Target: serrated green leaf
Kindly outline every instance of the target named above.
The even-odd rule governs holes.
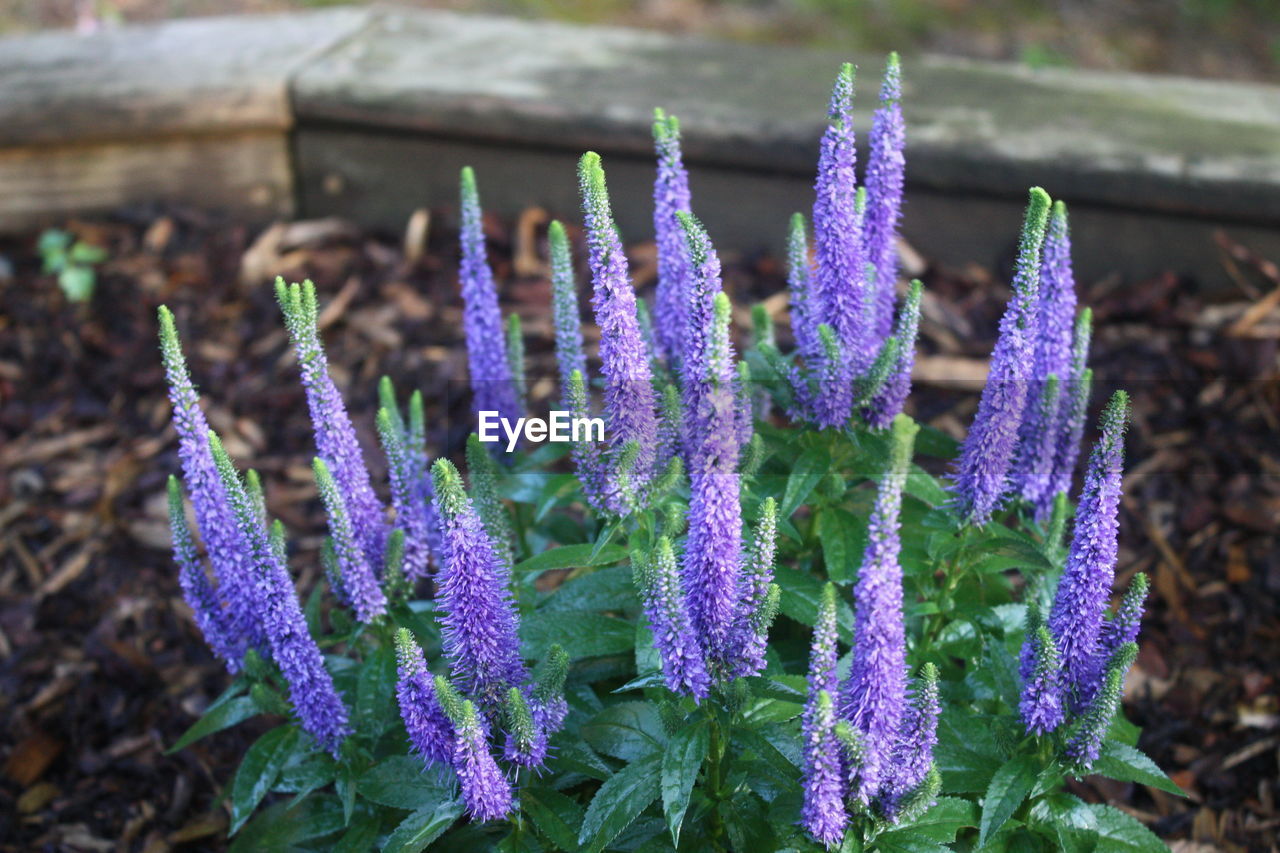
[[[621,561],[628,556],[628,550],[618,545],[606,544],[597,550],[598,543],[563,545],[546,550],[516,564],[513,569],[514,573],[519,573],[567,568],[576,568],[605,565]]]
[[[1034,785],[1040,770],[1039,762],[1034,756],[1023,755],[1013,759],[997,769],[987,788],[979,824],[980,834],[978,846],[983,846],[1001,829],[1021,804]]]
[[[520,794],[522,807],[537,828],[560,850],[572,850],[577,847],[578,832],[583,820],[584,810],[580,804],[562,793],[549,788],[525,787]]]
[[[230,801],[232,810],[229,834],[234,835],[244,824],[257,806],[274,785],[281,771],[290,759],[301,735],[300,729],[291,725],[275,727],[262,735],[246,752],[231,786]]]
[[[586,812],[577,841],[587,851],[600,851],[639,816],[660,794],[659,776],[660,754],[651,754],[628,765],[605,781],[596,794]]]
[[[959,798],[942,796],[938,798],[934,805],[916,820],[884,834],[879,838],[901,834],[936,842],[947,844],[952,843],[962,828],[978,826],[978,816],[977,807],[973,802]]]
[[[558,733],[552,737],[549,763],[553,772],[573,772],[601,781],[608,779],[612,774],[612,768],[585,743],[564,733]]]
[[[1095,849],[1096,853],[1168,853],[1168,846],[1146,827],[1131,816],[1112,807],[1100,804],[1093,804],[1088,807],[1094,814],[1097,819],[1098,842]]]
[[[848,583],[853,579],[866,546],[866,525],[850,512],[840,507],[825,507],[817,516],[817,530],[823,553],[823,559],[829,579],[839,583]]]
[[[367,853],[374,848],[375,843],[380,831],[380,822],[375,814],[365,814],[353,822],[333,847],[329,853]]]
[[[785,519],[790,517],[805,501],[830,468],[831,462],[828,452],[824,448],[811,447],[802,452],[791,469],[779,512],[779,518]]]
[[[1037,800],[1031,808],[1032,828],[1052,841],[1064,853],[1092,853],[1097,841],[1097,818],[1086,803],[1076,796],[1060,791],[1054,791]]]
[[[255,815],[238,834],[229,847],[229,853],[257,853],[268,850],[288,850],[299,844],[339,832],[343,827],[341,807],[334,796],[312,795],[295,806],[283,801],[272,805]]]
[[[355,730],[362,735],[367,735],[374,740],[394,722],[396,703],[394,692],[397,676],[395,653],[390,646],[377,649],[362,663],[358,683],[355,713]]]
[[[382,849],[382,853],[418,853],[426,848],[449,828],[462,813],[463,807],[459,802],[453,800],[422,808],[406,817],[391,834]]]
[[[580,737],[597,751],[627,761],[633,761],[642,757],[661,754],[667,743],[667,736],[656,709],[651,703],[637,701],[627,701],[606,707],[580,728]]]
[[[1104,742],[1100,757],[1094,764],[1091,772],[1114,780],[1135,782],[1146,785],[1180,796],[1186,796],[1185,792],[1178,786],[1145,754],[1135,748],[1113,740]]]
[[[707,725],[703,720],[677,731],[668,742],[662,759],[661,776],[661,786],[664,814],[674,845],[678,847],[681,826],[689,804],[690,795],[708,749],[709,735]]]
[[[217,704],[211,705],[201,718],[194,724],[167,750],[165,754],[172,754],[211,734],[227,729],[258,714],[258,706],[250,696],[238,697],[228,697],[227,701]]]
[[[415,756],[395,755],[384,759],[363,773],[357,781],[356,789],[360,797],[379,804],[409,811],[416,811],[432,807],[451,798],[452,784],[443,777],[438,768],[427,768],[421,759]]]
[[[626,620],[591,611],[568,611],[539,609],[522,616],[520,627],[523,655],[528,659],[539,659],[546,655],[551,645],[560,644],[572,659],[586,658],[631,653],[634,643],[634,625]]]
[[[570,579],[553,592],[540,605],[540,609],[546,611],[616,611],[639,608],[639,603],[630,568],[623,566],[616,566],[602,569]]]
[[[819,578],[809,572],[788,570],[782,570],[774,576],[782,591],[780,610],[786,616],[812,628],[816,620],[824,584]],[[837,596],[837,625],[840,638],[846,642],[852,642],[854,616],[851,608],[844,596]]]

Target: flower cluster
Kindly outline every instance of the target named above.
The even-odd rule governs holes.
[[[794,365],[789,372],[796,396],[792,414],[822,428],[844,428],[855,415],[879,429],[886,428],[905,400],[913,361],[919,299],[914,293],[899,309],[896,324],[894,317],[898,263],[896,244],[905,174],[905,132],[901,108],[901,74],[897,54],[889,56],[871,129],[870,156],[863,187],[858,185],[853,119],[854,67],[846,63],[837,78],[829,106],[829,124],[822,138],[813,211],[813,257],[811,261],[803,215],[793,216],[788,249],[791,325],[804,370]]]
[[[855,613],[852,660],[848,679],[840,685],[836,671],[838,633],[835,587],[827,585],[813,634],[808,685],[809,693],[803,719],[805,794],[802,824],[817,840],[831,847],[839,844],[849,820],[848,808],[870,809],[891,822],[928,806],[938,789],[932,762],[938,706],[935,670],[927,664],[910,700],[908,696],[899,523],[901,498],[918,426],[906,415],[899,415],[892,424],[889,464],[878,485],[866,546],[854,593]]]
[[[1083,770],[1094,763],[1119,699],[1124,677],[1136,654],[1136,639],[1147,589],[1146,576],[1138,573],[1115,614],[1107,615],[1107,604],[1114,584],[1123,453],[1123,436],[1129,403],[1124,392],[1116,392],[1102,416],[1102,434],[1091,456],[1079,502],[1070,550],[1046,621],[1034,600],[1030,606],[1020,668],[1024,686],[1019,710],[1028,731],[1039,735],[1053,732],[1070,720],[1066,753]]]

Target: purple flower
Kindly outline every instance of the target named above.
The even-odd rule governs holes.
[[[347,711],[324,664],[319,647],[309,632],[290,577],[281,555],[275,548],[217,435],[210,431],[208,437],[209,445],[238,528],[247,546],[246,555],[253,569],[258,601],[256,612],[270,645],[271,654],[289,687],[290,698],[303,727],[325,749],[335,756],[349,731]]]
[[[1052,492],[1055,459],[1059,443],[1059,420],[1062,410],[1062,386],[1058,374],[1050,374],[1045,381],[1034,380],[1030,383],[1028,399],[1018,447],[1019,460],[1015,468],[1015,477],[1019,481],[1022,499],[1032,506],[1036,518],[1045,520],[1051,513],[1055,496]]]
[[[432,551],[434,528],[437,524],[432,508],[427,488],[428,480],[420,467],[419,454],[411,454],[405,446],[406,435],[402,426],[397,426],[393,408],[384,406],[378,413],[376,422],[380,439],[387,459],[393,504],[396,514],[396,527],[404,532],[405,542],[403,574],[412,581],[426,576]],[[423,462],[426,454],[421,454]]]
[[[201,564],[186,520],[181,488],[178,479],[171,474],[168,481],[169,515],[175,561],[179,568],[179,581],[185,601],[191,609],[198,628],[215,654],[222,659],[233,674],[239,671],[242,648],[232,639],[229,629],[229,613],[225,610]]]
[[[765,656],[769,629],[776,614],[776,602],[771,603],[771,598],[781,593],[770,593],[777,588],[773,581],[773,570],[776,551],[777,503],[770,497],[761,502],[760,513],[746,561],[742,594],[743,611],[739,618],[738,637],[734,642],[736,660],[732,669],[734,675],[740,677],[759,674],[766,666]]]
[[[631,508],[626,492],[642,494],[652,476],[656,460],[657,430],[656,402],[649,356],[641,338],[637,319],[635,294],[628,277],[627,261],[612,215],[599,156],[591,151],[582,157],[579,170],[593,288],[592,304],[601,335],[599,348],[604,380],[604,401],[609,445],[614,457],[610,484],[612,508],[621,515]],[[627,444],[635,442],[634,462],[624,470],[621,464]],[[628,481],[625,490],[620,480]]]
[[[691,497],[688,516],[689,526],[682,569],[682,580],[688,595],[690,616],[714,671],[721,675],[731,664],[734,653],[734,629],[743,613],[739,459],[732,360],[728,334],[730,308],[727,297],[721,292],[715,298],[715,322],[707,331],[707,374],[712,384],[696,412],[686,413],[699,424],[693,431],[702,441],[690,457]]]
[[[811,718],[816,711],[818,697],[824,691],[832,696],[838,695],[839,689],[837,670],[838,656],[838,630],[835,586],[828,582],[824,588],[813,630],[808,675],[808,699],[805,712],[806,719]]]
[[[253,569],[246,556],[247,548],[229,506],[226,491],[218,474],[209,445],[209,426],[202,411],[182,353],[172,313],[165,306],[158,308],[162,355],[172,407],[173,424],[179,440],[179,454],[186,486],[190,494],[198,527],[217,581],[217,590],[227,604],[225,643],[229,654],[228,667],[237,670],[246,645],[267,654],[268,647],[257,613],[258,600]]]
[[[472,818],[479,821],[496,820],[509,814],[513,807],[512,789],[492,756],[487,739],[487,732],[472,701],[466,699],[462,704],[460,719],[454,722],[456,736],[453,749],[453,765],[459,780],[463,801]]]
[[[697,219],[690,214],[680,213],[677,220],[683,234],[681,248],[686,254],[685,262],[688,281],[685,290],[688,299],[685,309],[687,333],[681,335],[680,379],[682,401],[685,418],[684,427],[683,457],[691,470],[696,456],[707,439],[711,424],[707,399],[722,377],[712,376],[710,363],[715,319],[714,296],[722,291],[720,262],[705,230]]]
[[[560,644],[552,644],[535,673],[530,706],[535,723],[548,733],[552,733],[560,729],[568,713],[568,705],[564,695],[564,687],[569,665],[569,656]]]
[[[839,341],[850,379],[867,365],[874,353],[868,322],[871,303],[867,279],[867,258],[862,236],[862,216],[858,208],[855,137],[852,118],[852,104],[854,92],[854,67],[846,62],[836,80],[829,107],[829,124],[822,137],[812,217],[815,247],[815,262],[811,290],[818,313],[816,318],[831,324]],[[836,389],[822,388],[821,393],[831,393]]]
[[[437,700],[432,677],[428,670],[422,650],[407,629],[399,628],[396,637],[398,676],[396,688],[400,711],[412,748],[427,763],[450,764],[452,759],[454,739],[453,726]]]
[[[1075,725],[1064,751],[1079,772],[1087,771],[1099,757],[1103,740],[1109,728],[1121,701],[1125,677],[1137,654],[1137,645],[1131,642],[1118,646],[1107,662],[1100,687]]]
[[[886,65],[880,95],[881,107],[874,112],[870,137],[870,155],[866,173],[867,209],[864,225],[864,237],[867,259],[874,270],[873,293],[874,332],[879,339],[887,338],[893,325],[894,288],[898,272],[896,240],[904,186],[905,160],[905,128],[900,101],[901,95],[901,76],[898,55],[890,52]]]
[[[1111,591],[1117,554],[1118,517],[1123,461],[1123,435],[1127,419],[1128,399],[1124,391],[1116,391],[1102,418],[1102,435],[1092,454],[1078,506],[1073,536],[1063,573],[1059,581],[1048,621],[1048,627],[1057,644],[1064,668],[1065,685],[1073,710],[1079,710],[1085,699],[1097,689],[1094,657],[1098,652],[1107,602]]]
[[[1102,629],[1097,651],[1094,656],[1093,671],[1082,683],[1081,699],[1086,702],[1091,701],[1098,688],[1102,685],[1105,667],[1110,659],[1121,646],[1135,641],[1138,635],[1148,589],[1148,579],[1144,573],[1137,573],[1131,582],[1115,615],[1107,619]]]
[[[281,277],[276,279],[276,293],[296,352],[314,431],[318,455],[330,465],[342,499],[346,505],[357,540],[369,565],[381,566],[388,528],[385,519],[385,510],[375,493],[351,422],[342,398],[329,374],[326,357],[318,335],[318,312],[314,285],[309,281],[287,286]]]
[[[437,577],[443,647],[452,669],[466,691],[490,707],[500,703],[507,689],[523,682],[527,673],[520,656],[517,613],[509,590],[509,571],[465,491],[459,473],[448,460],[438,459],[432,467],[437,511],[443,526],[443,559]]]
[[[1022,719],[1028,733],[1042,735],[1057,729],[1064,719],[1061,663],[1055,640],[1036,612],[1034,617],[1029,611],[1027,636],[1024,642],[1021,671],[1024,682],[1019,707]]]
[[[690,212],[690,193],[687,173],[682,160],[678,119],[656,109],[653,133],[657,157],[657,174],[654,186],[654,223],[658,253],[658,279],[655,308],[656,326],[656,343],[661,354],[671,365],[680,360],[688,328],[687,313],[689,277],[683,230],[677,219],[677,214]]]
[[[599,443],[595,441],[581,440],[572,442],[570,450],[576,473],[588,502],[598,511],[607,512],[613,511],[609,498],[609,492],[603,457]],[[590,416],[584,374],[575,369],[571,372],[567,391],[566,408],[574,420],[581,420]]]
[[[836,717],[831,694],[823,689],[811,698],[812,712],[807,714],[803,726],[803,747],[804,751],[802,825],[811,836],[826,847],[833,848],[839,844],[850,821],[844,807],[844,775],[841,763],[841,745],[836,735]]]
[[[874,393],[864,411],[864,418],[868,426],[874,429],[884,429],[889,427],[897,415],[901,413],[911,387],[911,376],[915,361],[922,294],[922,284],[917,280],[913,280],[907,296],[901,307],[894,332],[897,345],[897,354],[889,375],[879,390]]]
[[[903,617],[902,571],[899,562],[899,514],[902,491],[910,464],[914,439],[919,427],[908,417],[900,414],[892,424],[890,461],[879,484],[868,531],[868,540],[855,590],[855,635],[851,670],[845,688],[844,716],[863,737],[864,755],[858,773],[856,796],[867,803],[878,789],[889,764],[894,743],[902,721],[906,687],[906,668]]]
[[[459,277],[464,307],[463,320],[469,363],[470,379],[473,396],[473,412],[494,411],[514,423],[523,413],[510,367],[495,282],[488,261],[482,225],[480,205],[474,172],[469,166],[461,170],[460,225],[461,255]]]
[[[316,456],[313,464],[318,490],[329,518],[329,527],[340,577],[343,596],[353,606],[360,621],[368,625],[386,613],[386,599],[375,575],[357,541],[357,535],[347,511],[347,507],[335,478],[324,460]]]
[[[933,765],[933,749],[937,742],[937,723],[940,710],[937,681],[938,675],[936,667],[931,663],[925,663],[913,699],[903,718],[898,740],[893,752],[887,777],[880,796],[879,807],[882,814],[892,822],[901,815],[904,802],[913,790],[924,783]]]
[[[584,354],[580,312],[570,246],[563,224],[557,220],[551,223],[548,230],[551,265],[551,279],[553,294],[553,310],[556,353],[563,398],[568,408],[570,377],[576,369],[583,377],[587,376],[586,359]]]
[[[812,290],[813,280],[812,265],[810,259],[805,217],[800,213],[794,213],[791,218],[787,244],[787,279],[791,325],[798,352],[808,361],[819,361],[822,352],[817,330],[821,312]]]
[[[968,523],[985,524],[1006,493],[1009,473],[1017,447],[1018,433],[1023,414],[1033,354],[1041,247],[1050,201],[1048,194],[1038,187],[1032,188],[1021,238],[1016,272],[1012,283],[1013,293],[1000,324],[999,335],[992,356],[989,375],[982,392],[977,413],[960,450],[959,469],[955,486],[962,515]]]
[[[1058,443],[1055,451],[1053,476],[1049,490],[1052,495],[1069,492],[1080,449],[1091,390],[1093,374],[1087,365],[1092,326],[1092,311],[1086,307],[1078,316],[1074,330],[1071,363],[1062,388],[1058,425]],[[1037,505],[1037,520],[1043,521],[1047,516],[1043,507]]]
[[[700,700],[709,693],[710,682],[702,649],[691,623],[674,553],[669,540],[664,536],[658,543],[650,563],[643,568],[645,611],[661,661],[665,685],[674,693],[691,695]]]

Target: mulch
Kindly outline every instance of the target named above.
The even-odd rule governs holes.
[[[148,851],[222,849],[227,816],[219,792],[262,723],[220,734],[172,756],[163,752],[227,684],[225,672],[208,654],[180,597],[169,555],[163,480],[179,468],[155,337],[155,307],[172,307],[211,422],[238,461],[263,473],[271,509],[291,531],[293,569],[305,585],[314,580],[323,521],[308,464],[313,451],[303,396],[268,281],[275,275],[313,278],[321,292],[327,351],[366,448],[374,448],[375,381],[384,374],[427,395],[436,452],[456,454],[469,430],[452,234],[420,213],[407,240],[328,219],[253,230],[190,210],[131,211],[108,221],[66,223],[80,238],[109,250],[91,304],[70,305],[35,255],[35,235],[0,245],[0,850]],[[1154,580],[1139,659],[1127,685],[1127,712],[1144,730],[1141,746],[1190,794],[1184,800],[1138,785],[1085,780],[1076,792],[1129,810],[1181,850],[1274,850],[1280,831],[1280,716],[1275,661],[1280,659],[1280,349],[1280,273],[1223,234],[1218,248],[1233,288],[1210,299],[1173,271],[1144,283],[1081,282],[1082,300],[1095,309],[1095,410],[1114,386],[1133,396],[1118,583],[1141,569]],[[910,407],[917,416],[955,433],[966,425],[1006,291],[1004,271],[936,269],[920,262],[927,291],[920,375]],[[545,216],[533,209],[514,223],[487,221],[507,310],[520,311],[529,340],[533,398],[554,397],[548,288],[538,239]],[[773,257],[726,255],[726,286],[738,307],[763,299],[781,309],[782,271]],[[650,288],[655,270],[653,246],[632,246],[637,282]]]

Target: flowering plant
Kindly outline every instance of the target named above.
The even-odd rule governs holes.
[[[270,520],[257,474],[239,472],[202,414],[169,312],[159,322],[184,479],[170,478],[171,525],[181,585],[202,633],[235,678],[175,749],[261,713],[287,718],[250,747],[228,791],[236,849],[284,849],[720,850],[1161,849],[1159,841],[1129,815],[1067,794],[1064,779],[1092,772],[1179,792],[1134,745],[1137,732],[1119,712],[1124,675],[1133,662],[1147,581],[1139,574],[1111,613],[1127,397],[1119,391],[1107,405],[1075,509],[1068,499],[1088,409],[1090,312],[1076,310],[1065,206],[1031,190],[1010,300],[975,417],[963,444],[904,415],[924,294],[918,281],[899,291],[895,244],[904,177],[900,66],[891,56],[872,125],[869,163],[859,186],[852,125],[853,67],[839,72],[821,145],[810,249],[805,217],[792,217],[789,258],[791,351],[784,353],[765,309],[756,306],[751,344],[739,356],[716,249],[693,212],[676,119],[657,114],[654,206],[660,271],[653,315],[632,287],[599,156],[588,152],[579,164],[592,314],[601,331],[597,380],[585,355],[571,242],[560,222],[548,229],[561,403],[575,415],[601,414],[606,438],[505,454],[472,437],[466,452],[467,482],[449,459],[429,460],[424,400],[415,393],[403,411],[389,380],[379,386],[378,434],[389,474],[389,507],[378,494],[318,336],[315,288],[276,282],[315,429],[315,482],[328,517],[322,581],[302,604],[288,571],[284,525]],[[476,175],[463,170],[460,287],[475,410],[518,417],[526,403],[519,323],[504,322],[482,232]],[[188,497],[210,570],[202,563],[183,497]],[[555,570],[568,570],[551,592],[534,583]]]

